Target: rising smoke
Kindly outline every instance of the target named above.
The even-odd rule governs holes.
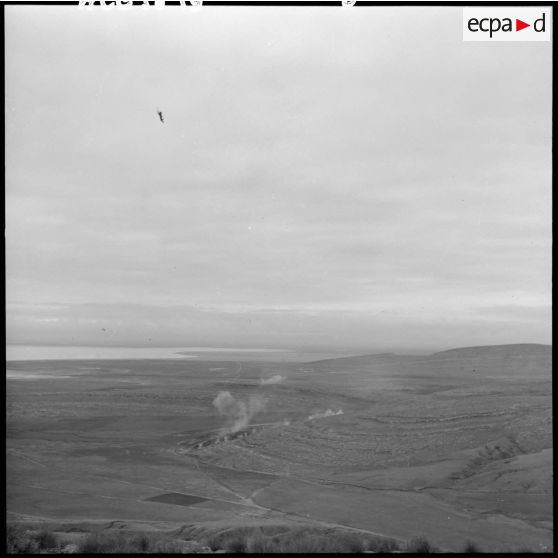
[[[271,378],[263,379],[263,377],[260,381],[260,385],[265,386],[263,385],[268,385],[277,384],[283,382],[285,379],[285,377],[277,374],[270,377]]]
[[[331,416],[342,415],[344,410],[340,409],[336,412],[330,409],[325,410],[327,411],[321,413],[319,412],[315,414],[308,416],[308,420],[311,420],[323,418]]]
[[[235,433],[247,427],[251,420],[255,415],[263,410],[266,404],[266,400],[261,395],[251,395],[247,402],[237,400],[227,391],[220,391],[213,401],[213,403],[219,414],[227,418],[227,424],[223,431],[227,433]]]

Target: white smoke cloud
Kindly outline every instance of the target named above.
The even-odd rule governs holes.
[[[237,400],[227,391],[220,391],[213,401],[213,404],[221,416],[226,416],[228,424],[223,430],[227,433],[234,433],[239,431],[248,426],[251,419],[265,408],[266,400],[259,395],[251,395],[247,402]]]
[[[308,420],[311,420],[323,418],[331,416],[342,415],[344,410],[340,409],[336,412],[330,409],[328,409],[324,412],[319,412],[315,414],[308,416]]]
[[[268,385],[277,384],[283,382],[285,379],[285,377],[277,374],[270,377],[271,378],[263,379],[263,377],[260,381],[260,385]]]

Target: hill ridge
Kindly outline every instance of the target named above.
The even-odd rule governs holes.
[[[403,358],[419,360],[435,358],[442,356],[458,356],[456,355],[468,356],[472,353],[493,354],[503,352],[521,354],[525,356],[544,355],[552,355],[552,345],[548,344],[528,343],[514,343],[510,344],[484,345],[459,347],[436,352],[427,355],[413,354],[400,354],[391,352],[375,353],[368,353],[328,359],[322,359],[306,363],[309,364],[328,363],[348,361],[360,361],[385,358]]]

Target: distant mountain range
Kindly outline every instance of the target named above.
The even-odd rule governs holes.
[[[435,353],[430,355],[399,355],[390,353],[363,355],[317,361],[310,363],[315,371],[321,370],[334,371],[390,372],[413,375],[419,374],[428,376],[475,373],[485,376],[512,377],[551,377],[552,369],[552,346],[540,344],[512,344],[508,345],[483,346],[458,348]]]
[[[464,358],[484,356],[497,356],[501,357],[520,356],[547,356],[552,355],[552,346],[541,344],[506,344],[508,345],[478,346],[453,349],[435,353],[430,357],[436,357],[451,356]]]

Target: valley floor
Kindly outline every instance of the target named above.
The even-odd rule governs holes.
[[[336,528],[406,540],[422,535],[444,550],[459,551],[470,540],[486,551],[508,551],[526,547],[538,552],[552,552],[552,416],[550,358],[547,351],[524,354],[521,349],[510,349],[506,355],[449,353],[423,357],[371,356],[306,363],[227,362],[167,360],[14,361],[8,363],[7,398],[7,499],[8,523],[55,526],[59,529],[165,531],[187,527],[213,532],[237,526],[278,525]],[[232,423],[213,406],[216,395],[224,390],[245,406],[256,395],[263,404],[236,434],[229,433]],[[275,376],[276,383],[261,382]]]

